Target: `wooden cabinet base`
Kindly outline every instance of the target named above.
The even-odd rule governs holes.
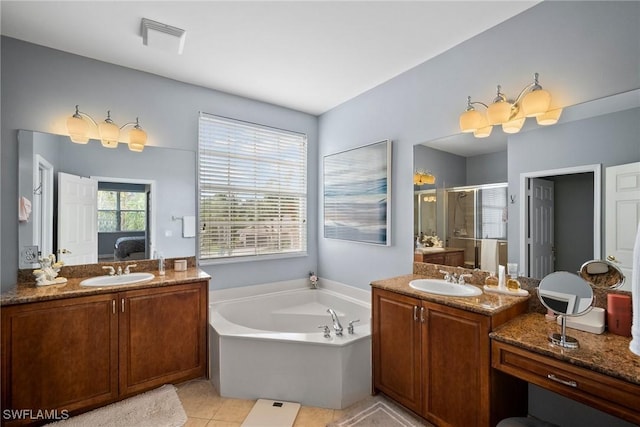
[[[438,426],[472,426],[485,427],[494,426],[502,419],[510,416],[525,415],[527,408],[527,388],[512,378],[491,369],[490,338],[491,328],[526,310],[526,302],[492,317],[422,300],[382,289],[374,288],[372,293],[373,337],[373,360],[374,392],[379,391]]]
[[[208,281],[176,285],[17,305],[2,308],[2,425],[40,425],[52,421],[45,419],[29,419],[44,411],[53,414],[69,413],[74,415],[165,384],[205,376],[207,359],[207,313]]]
[[[515,379],[526,385],[527,382],[534,384],[636,424],[640,424],[640,386],[581,367],[498,341],[492,341],[492,364],[495,369],[510,375]]]

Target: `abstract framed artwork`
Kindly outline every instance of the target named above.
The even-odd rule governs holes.
[[[324,219],[324,237],[386,246],[390,245],[391,156],[393,144],[389,139],[325,156],[323,165]]]

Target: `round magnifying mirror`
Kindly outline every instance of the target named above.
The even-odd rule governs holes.
[[[581,267],[579,274],[582,278],[597,288],[611,289],[615,289],[623,285],[625,280],[625,277],[621,270],[615,265],[605,260],[592,260],[584,263]]]
[[[541,281],[538,288],[538,296],[542,304],[548,309],[561,316],[561,334],[554,333],[549,336],[549,340],[555,345],[567,348],[575,348],[579,347],[578,341],[574,338],[566,335],[566,316],[576,316],[584,314],[591,309],[593,302],[593,291],[589,283],[579,276],[568,272],[554,272],[544,277]]]

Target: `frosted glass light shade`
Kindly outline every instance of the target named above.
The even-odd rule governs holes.
[[[505,101],[499,101],[493,103],[488,107],[487,112],[488,123],[491,125],[501,124],[509,120],[511,113],[512,106],[509,102]]]
[[[422,183],[425,184],[434,184],[436,179],[435,176],[429,173],[422,175]]]
[[[460,128],[461,132],[466,133],[474,132],[477,129],[481,127],[486,126],[486,120],[484,116],[479,112],[475,110],[468,110],[461,114],[459,121]]]
[[[87,122],[81,117],[72,116],[67,119],[66,124],[70,139],[75,143],[82,144],[87,144],[89,140],[88,134],[89,126]]]
[[[520,117],[515,119],[508,122],[502,124],[502,128],[505,133],[512,134],[518,133],[521,129],[526,119],[525,117]]]
[[[552,125],[557,123],[562,112],[562,108],[551,110],[545,113],[536,117],[536,120],[539,125],[544,126]]]
[[[113,122],[106,121],[99,123],[98,128],[101,140],[103,146],[109,148],[116,148],[118,144],[119,134],[119,128]]]
[[[549,92],[543,89],[539,89],[528,93],[522,100],[521,106],[523,113],[526,117],[535,117],[545,113],[549,110],[551,100],[551,96]]]
[[[477,129],[474,133],[474,137],[479,138],[484,138],[489,137],[492,131],[493,127],[493,126],[490,125],[485,127]]]
[[[147,135],[145,131],[139,127],[134,127],[129,133],[129,148],[131,151],[142,152],[147,141]]]

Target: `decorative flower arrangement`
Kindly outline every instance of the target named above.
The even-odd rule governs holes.
[[[39,258],[40,268],[33,271],[33,275],[36,276],[36,282],[37,286],[65,283],[67,278],[57,278],[60,269],[65,263],[61,261],[56,262],[56,257],[53,253],[45,257]]]
[[[433,235],[435,236],[423,236],[422,239],[421,243],[426,247],[443,247],[443,242],[438,238],[440,237]]]
[[[311,284],[312,288],[316,289],[318,285],[318,278],[315,274],[314,272],[310,272],[309,275],[309,280]]]

